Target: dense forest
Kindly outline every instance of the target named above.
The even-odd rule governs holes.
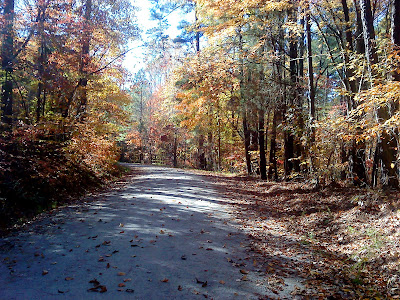
[[[339,182],[379,188],[399,186],[399,135],[399,63],[400,23],[398,19],[399,1],[338,1],[154,1],[152,16],[160,25],[153,30],[147,45],[149,50],[147,67],[137,75],[132,93],[134,101],[134,129],[127,136],[127,147],[134,161],[158,162],[209,170],[242,171],[260,175],[262,179],[277,180],[299,178],[310,178],[317,184]],[[174,38],[166,34],[168,15],[177,10],[192,17],[182,22],[182,34]]]
[[[146,55],[146,67],[132,75],[121,65],[125,56],[130,50],[130,41],[139,38],[140,32],[135,17],[136,9],[130,1],[86,0],[37,0],[25,1],[3,0],[1,21],[1,70],[0,209],[3,213],[22,206],[47,207],[55,204],[49,201],[58,195],[78,193],[88,186],[99,183],[118,172],[116,162],[120,159],[124,161],[167,164],[174,166],[253,174],[273,181],[299,179],[312,180],[316,186],[338,182],[376,188],[398,188],[400,175],[399,157],[400,39],[400,0],[312,1],[308,0],[194,1],[174,1],[152,0],[151,18],[158,25],[142,33]],[[178,12],[182,19],[177,37],[168,34],[170,16]]]
[[[84,1],[45,0],[23,1],[4,0],[2,9],[1,26],[2,30],[1,45],[1,60],[2,64],[1,79],[2,90],[1,99],[0,170],[0,213],[14,212],[18,216],[20,208],[41,209],[57,204],[52,201],[63,202],[67,196],[78,195],[89,186],[98,184],[115,172],[118,152],[115,142],[121,128],[127,125],[129,120],[128,109],[131,99],[125,87],[128,75],[122,67],[122,58],[128,47],[129,40],[136,38],[138,33],[135,17],[135,9],[129,1],[88,0]]]

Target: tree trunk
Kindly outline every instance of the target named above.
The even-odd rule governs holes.
[[[271,180],[278,180],[277,159],[276,155],[277,149],[276,150],[277,146],[276,140],[277,134],[278,112],[277,108],[273,113],[273,117],[271,133],[270,146],[269,164],[268,177]]]
[[[259,132],[258,136],[259,140],[258,142],[259,146],[260,164],[260,173],[261,179],[265,180],[267,179],[266,166],[266,161],[265,140],[265,113],[264,109],[259,109],[258,112],[258,126]]]
[[[353,0],[354,8],[356,15],[356,30],[355,32],[356,52],[360,54],[365,53],[365,47],[363,35],[363,26],[360,8],[359,4],[357,0]]]
[[[392,32],[391,36],[392,42],[395,48],[395,50],[399,51],[400,49],[400,0],[393,0],[392,8],[391,25]],[[393,72],[393,79],[396,81],[400,81],[400,74],[397,72]]]
[[[178,166],[177,155],[177,147],[178,149],[177,136],[175,132],[174,137],[173,154],[173,166],[176,168]]]
[[[214,170],[215,166],[214,151],[214,137],[212,132],[210,130],[208,133],[207,151],[208,149],[208,159],[207,164],[208,162],[207,170],[211,171]],[[211,128],[211,124],[209,124],[209,128]]]
[[[350,113],[351,110],[355,108],[354,97],[358,90],[356,81],[351,78],[355,75],[353,71],[348,67],[350,63],[349,52],[354,51],[353,42],[352,31],[350,26],[350,22],[349,9],[347,4],[347,0],[341,0],[344,15],[345,23],[345,37],[346,43],[344,51],[345,71],[345,77],[346,87],[349,95],[346,96],[347,100],[346,102],[347,106],[347,113]]]
[[[293,37],[289,37],[289,55],[290,59],[289,63],[290,73],[290,93],[288,99],[288,108],[290,112],[289,115],[297,114],[298,111],[296,106],[299,101],[298,88],[299,83],[298,80],[298,43],[297,38]],[[293,169],[294,147],[295,137],[292,128],[288,129],[285,129],[284,136],[284,165],[285,177],[289,176]],[[295,13],[295,9],[291,8],[288,13],[288,17],[292,22],[296,22],[297,20]],[[285,117],[287,127],[293,127],[298,124],[293,124],[293,117],[287,118],[289,117]],[[289,126],[290,123],[293,126]]]
[[[80,78],[81,85],[80,83],[81,88],[80,101],[78,108],[77,115],[81,121],[85,119],[87,111],[87,96],[88,72],[87,68],[89,63],[89,57],[91,34],[91,27],[90,23],[92,11],[92,0],[86,0],[85,9],[85,14],[84,16],[85,24],[84,28],[81,55],[80,68],[81,80]]]
[[[200,32],[199,28],[200,28],[199,24],[198,13],[197,3],[195,2],[194,1],[195,5],[195,20],[196,34],[195,39],[196,53],[199,54],[200,52]]]
[[[250,132],[248,127],[247,112],[247,108],[244,90],[245,81],[244,74],[243,39],[241,32],[241,28],[238,29],[239,45],[239,52],[240,74],[240,98],[242,109],[242,123],[243,129],[244,149],[245,153],[246,167],[248,175],[252,173],[250,150]]]
[[[315,120],[315,99],[314,76],[313,64],[312,51],[312,46],[311,31],[310,16],[307,12],[306,17],[306,28],[307,46],[307,50],[308,72],[308,81],[309,103],[309,111],[310,125],[312,129],[312,127]],[[313,136],[314,132],[312,135],[312,143],[314,138]],[[313,128],[311,131],[313,132]]]
[[[315,112],[316,114],[315,105],[315,98],[314,75],[313,65],[312,50],[311,27],[310,19],[310,15],[308,11],[305,17],[305,21],[307,44],[307,51],[308,73],[308,82],[309,104],[309,123],[310,145],[309,143],[310,158],[311,166],[310,164],[311,172],[315,172],[315,155],[312,149],[315,142],[315,131],[314,127],[315,121]],[[317,178],[317,185],[318,183],[318,176]]]
[[[246,110],[243,114],[243,118],[242,123],[243,123],[244,141],[245,151],[246,167],[248,175],[250,175],[252,172],[251,162],[251,158],[249,150],[250,146],[250,131],[248,127],[247,113]]]
[[[13,96],[12,92],[13,88],[13,78],[12,80],[14,57],[13,58],[14,44],[14,38],[13,34],[14,22],[14,0],[5,0],[3,9],[4,23],[3,31],[2,50],[2,69],[4,72],[4,80],[2,86],[2,95],[1,120],[6,130],[11,130],[13,118]]]
[[[390,187],[398,188],[399,184],[397,158],[398,151],[397,146],[398,129],[392,132],[384,130],[381,135],[380,139],[377,146],[374,164],[374,171],[376,170],[380,159],[382,163],[382,168],[384,172],[387,172],[387,181],[381,183]],[[399,50],[400,44],[400,0],[394,0],[392,4],[392,34],[391,39],[396,50]],[[388,120],[392,115],[398,111],[399,107],[399,100],[397,99],[378,109],[378,117],[383,121]],[[400,81],[400,75],[396,72],[394,72],[393,79],[395,81]],[[373,176],[377,176],[378,172],[373,172]],[[377,182],[377,178],[373,178],[375,184]]]
[[[377,63],[378,59],[377,54],[375,48],[375,33],[373,25],[373,20],[370,0],[360,0],[361,14],[361,18],[363,26],[363,34],[365,49],[365,54],[367,59],[367,63],[369,75],[371,79],[371,84],[373,84],[373,78],[375,74],[373,67],[373,65]]]
[[[39,122],[41,118],[44,114],[45,106],[45,98],[44,75],[44,68],[46,61],[46,42],[44,29],[45,13],[46,8],[42,6],[38,7],[38,11],[39,9],[38,16],[38,29],[40,37],[39,53],[38,66],[37,68],[38,72],[38,83],[37,94],[36,117],[36,121]]]
[[[201,170],[205,170],[206,168],[206,161],[204,147],[204,135],[202,134],[200,134],[199,139],[199,146],[198,153],[199,163],[199,167]]]

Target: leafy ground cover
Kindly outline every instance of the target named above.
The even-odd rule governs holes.
[[[235,208],[237,220],[245,227],[252,239],[252,249],[267,258],[264,268],[271,289],[275,289],[277,293],[283,288],[286,278],[295,273],[304,278],[306,288],[296,290],[293,294],[324,299],[364,299],[374,297],[378,299],[400,299],[400,269],[399,265],[400,251],[400,194],[397,190],[379,193],[355,188],[332,186],[316,190],[306,183],[285,182],[271,183],[249,177],[231,176],[211,173],[201,173],[212,180],[214,184],[230,201]]]
[[[17,223],[22,223],[43,211],[73,202],[88,193],[103,189],[129,170],[117,164],[117,154],[113,143],[101,139],[94,135],[86,137],[81,135],[72,138],[65,142],[51,138],[41,130],[33,126],[17,130],[8,136],[4,135],[0,136],[0,232]]]

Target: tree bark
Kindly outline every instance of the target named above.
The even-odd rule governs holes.
[[[363,35],[363,27],[360,8],[358,1],[357,3],[357,0],[353,0],[354,8],[356,15],[356,29],[355,33],[356,51],[360,54],[365,53],[365,47]]]
[[[2,52],[1,56],[2,62],[2,69],[4,72],[4,80],[2,84],[2,95],[1,120],[6,130],[11,130],[13,118],[13,82],[12,78],[13,70],[14,38],[13,34],[14,26],[14,0],[4,0],[3,14],[4,18],[3,36],[2,45]]]
[[[363,34],[365,49],[365,54],[366,56],[369,75],[371,79],[371,84],[373,84],[373,78],[375,74],[373,67],[373,65],[377,63],[378,59],[375,47],[375,31],[373,25],[373,19],[370,0],[360,0],[361,16],[363,27]]]
[[[241,33],[241,28],[238,29],[239,44],[239,48],[240,80],[240,98],[242,109],[242,125],[243,129],[244,149],[245,152],[246,168],[249,176],[252,172],[250,150],[250,133],[248,124],[247,113],[247,107],[244,90],[245,81],[244,74],[244,65],[243,42],[243,37]]]
[[[314,78],[314,74],[312,52],[311,25],[310,15],[308,11],[305,16],[306,37],[307,41],[307,47],[308,77],[309,111],[309,135],[310,135],[309,139],[310,143],[309,145],[310,153],[310,171],[315,173],[315,155],[312,149],[315,142],[315,127],[314,129],[316,111],[315,106],[315,95]],[[317,186],[318,184],[318,175],[317,177]]]
[[[38,67],[37,65],[38,75],[37,101],[36,108],[36,121],[39,122],[41,118],[44,114],[45,108],[45,97],[44,74],[44,68],[46,61],[46,42],[44,29],[45,13],[46,9],[43,5],[37,8],[39,9],[38,16],[38,30],[40,38],[39,52]]]
[[[297,113],[298,111],[296,106],[299,102],[298,87],[299,83],[298,76],[298,43],[297,38],[293,37],[289,37],[289,54],[290,62],[289,60],[290,78],[290,94],[288,98],[288,108],[290,112],[289,115],[292,116]],[[294,147],[295,137],[292,129],[286,129],[284,133],[284,165],[285,177],[288,177],[291,173],[293,169]],[[297,21],[294,8],[291,8],[288,12],[288,18],[293,22]],[[296,118],[291,117],[289,120],[286,116],[286,124],[296,126],[297,124],[292,124],[294,119]]]
[[[91,36],[91,27],[90,23],[92,11],[92,0],[86,0],[85,7],[85,11],[84,18],[85,24],[84,28],[81,55],[80,68],[81,80],[80,78],[81,85],[80,83],[81,88],[80,101],[78,108],[77,114],[78,118],[82,121],[86,118],[87,110],[87,96],[88,72],[87,68],[89,63],[89,56]]]
[[[245,111],[244,110],[242,119],[243,118],[242,122],[243,124],[244,140],[244,144],[245,148],[244,149],[245,151],[246,167],[248,175],[250,175],[252,172],[251,160],[250,149],[250,131],[248,127],[247,112]]]
[[[206,169],[206,161],[204,147],[204,135],[202,134],[200,134],[199,139],[198,157],[199,161],[199,169],[204,170]]]
[[[260,166],[260,173],[261,179],[265,180],[267,179],[266,166],[266,161],[265,140],[265,113],[264,109],[259,109],[258,112],[258,123],[259,135],[258,133],[259,140],[258,142],[259,146]]]
[[[396,51],[400,51],[400,0],[393,0],[392,8],[391,25],[391,29],[392,33],[391,35],[391,39]],[[400,71],[399,70],[395,70],[394,74],[393,75],[393,79],[396,81],[400,81],[400,74],[396,71]]]
[[[268,179],[273,180],[278,180],[277,159],[276,155],[277,149],[277,145],[276,141],[277,133],[278,113],[278,109],[274,109],[276,110],[273,113],[273,117],[271,133],[270,145],[269,166],[268,175]]]
[[[347,100],[346,102],[347,106],[347,113],[350,113],[351,110],[355,108],[354,96],[358,92],[357,83],[352,77],[354,77],[354,72],[350,69],[348,67],[350,63],[349,52],[354,51],[352,33],[350,25],[350,20],[349,9],[347,4],[347,0],[341,0],[344,15],[345,23],[345,37],[346,43],[344,51],[345,71],[345,77],[346,87],[349,94],[346,96]]]
[[[173,154],[173,165],[175,168],[178,166],[177,153],[177,149],[178,147],[177,136],[175,132],[174,137]]]

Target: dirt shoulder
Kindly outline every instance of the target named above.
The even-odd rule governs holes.
[[[396,191],[381,193],[372,192],[362,189],[343,187],[330,187],[316,190],[304,183],[270,183],[253,178],[203,173],[230,201],[236,210],[236,217],[252,238],[252,249],[265,257],[264,271],[269,280],[279,282],[276,286],[277,290],[281,288],[284,279],[295,273],[304,278],[306,289],[295,291],[296,295],[336,299],[363,299],[371,297],[390,299],[400,298],[400,193]]]

